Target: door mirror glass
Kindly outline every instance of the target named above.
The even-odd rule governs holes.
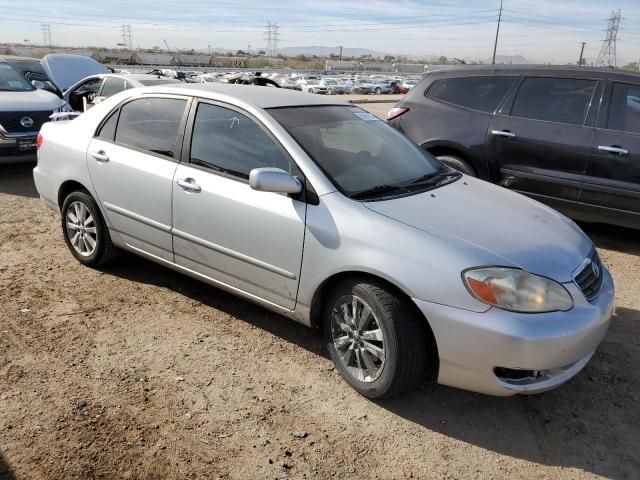
[[[256,168],[250,171],[249,179],[250,187],[256,191],[273,192],[277,193],[296,194],[302,192],[302,185],[300,181],[284,170],[277,168]]]

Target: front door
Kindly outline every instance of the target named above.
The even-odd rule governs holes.
[[[530,77],[524,79],[519,88],[509,112],[495,115],[489,125],[487,142],[492,171],[501,185],[524,193],[567,213],[572,214],[576,208],[589,158],[593,127],[585,125],[587,116],[597,84],[596,80],[544,77]]]
[[[173,227],[175,262],[236,290],[290,310],[295,307],[301,265],[305,226],[306,204],[287,195],[252,190],[248,183],[249,172],[256,167],[277,167],[298,175],[297,167],[283,148],[263,127],[245,113],[217,104],[201,102],[197,107],[192,126],[188,131],[190,142],[186,149],[183,162],[178,166],[173,187]]]
[[[616,83],[608,84],[601,115],[605,118],[599,119],[592,145],[592,153],[580,202],[579,214],[586,219],[599,220],[606,218],[608,222],[640,228],[640,84]]]
[[[156,256],[169,261],[173,261],[171,230],[171,202],[173,178],[177,165],[176,157],[182,142],[182,132],[184,128],[186,99],[176,98],[145,97],[128,102],[113,113],[101,127],[96,137],[92,139],[87,152],[87,160],[91,177],[99,202],[113,229],[119,234],[128,246]]]

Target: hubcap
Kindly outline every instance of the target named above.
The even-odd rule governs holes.
[[[87,207],[83,203],[76,201],[69,206],[66,216],[66,228],[69,241],[76,252],[85,257],[91,256],[95,251],[97,243],[97,231],[94,219]]]
[[[340,361],[347,371],[357,380],[368,383],[376,380],[382,372],[385,361],[385,349],[383,333],[378,320],[369,305],[360,298],[353,295],[348,295],[339,299],[332,311],[332,338]]]

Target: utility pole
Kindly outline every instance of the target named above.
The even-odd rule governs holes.
[[[595,63],[596,66],[603,66],[615,68],[617,60],[616,55],[616,48],[617,36],[619,29],[621,18],[621,10],[620,9],[612,12],[608,22],[607,33],[600,52]]]
[[[280,28],[277,22],[267,22],[265,33],[265,38],[267,42],[266,52],[268,57],[275,57],[278,55],[279,29]]]
[[[51,47],[52,45],[51,31],[51,27],[49,23],[44,23],[41,25],[41,29],[43,34],[43,42],[45,46]]]
[[[339,61],[342,61],[343,53],[343,46],[339,46]]]
[[[587,42],[581,42],[581,49],[578,64],[578,66],[582,66],[583,64],[583,58],[584,50],[586,43]]]
[[[501,20],[503,9],[503,1],[501,0],[501,1],[498,20],[496,34],[493,52],[492,63],[493,66],[495,63],[496,56],[497,46],[499,35]]]

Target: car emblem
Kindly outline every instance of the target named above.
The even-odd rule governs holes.
[[[593,273],[597,279],[600,275],[600,269],[599,265],[595,262],[591,261],[591,266]]]
[[[25,128],[29,128],[33,126],[34,122],[32,118],[26,116],[20,119],[20,124]]]

